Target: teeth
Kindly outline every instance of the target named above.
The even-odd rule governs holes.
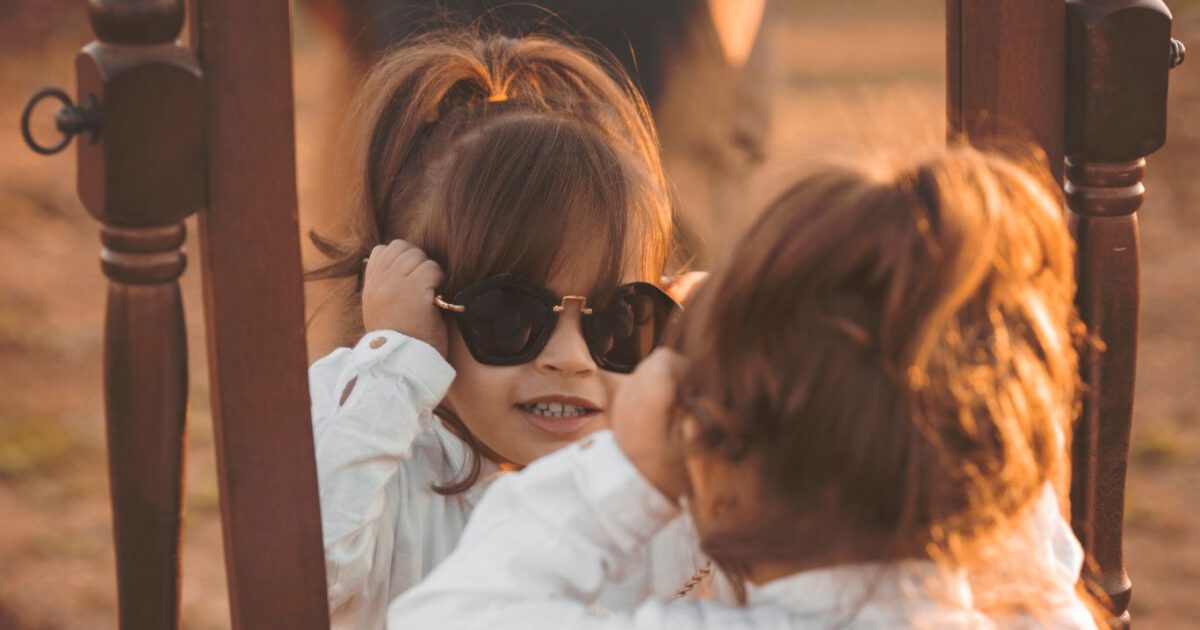
[[[585,415],[591,411],[586,408],[567,404],[553,403],[536,403],[521,406],[535,415],[554,418],[575,417]]]

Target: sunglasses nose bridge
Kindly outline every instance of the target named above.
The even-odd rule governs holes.
[[[579,301],[580,314],[584,315],[588,315],[592,314],[593,310],[587,306],[587,296],[569,295],[561,298],[560,304],[552,308],[553,312],[558,313],[564,312],[568,301]]]

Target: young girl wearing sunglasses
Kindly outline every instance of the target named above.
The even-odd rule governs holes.
[[[1000,158],[957,148],[943,156],[876,173],[832,167],[801,180],[773,203],[692,302],[683,322],[679,354],[659,349],[633,373],[613,405],[613,427],[494,483],[476,510],[458,547],[427,580],[398,599],[389,610],[388,625],[395,628],[658,629],[1095,627],[1094,618],[1075,588],[1082,562],[1081,548],[1060,513],[1056,497],[1066,489],[1077,374],[1072,246],[1056,195],[1035,176]],[[639,548],[681,513],[680,496],[706,550],[721,567],[746,579],[746,605],[655,599],[626,614],[597,615],[585,605],[604,579],[636,566]]]
[[[653,283],[662,277],[673,245],[672,214],[653,130],[644,105],[627,79],[581,50],[543,38],[482,37],[467,33],[439,33],[406,44],[380,61],[366,81],[356,113],[367,132],[355,169],[363,176],[352,233],[343,241],[313,237],[334,262],[312,276],[329,279],[363,274],[360,302],[364,334],[353,348],[340,348],[311,366],[310,377],[330,603],[335,626],[381,627],[388,602],[425,576],[454,547],[483,488],[503,471],[520,467],[606,426],[616,386],[658,343],[677,305]],[[640,570],[614,578],[597,601],[605,607],[628,607],[645,596],[671,594],[709,573],[686,520],[648,547]]]

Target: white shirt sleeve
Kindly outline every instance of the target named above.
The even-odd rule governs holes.
[[[742,611],[718,605],[709,606],[688,601],[647,601],[630,614],[601,612],[591,606],[605,582],[616,581],[639,567],[643,547],[680,511],[643,478],[619,449],[610,431],[596,434],[495,482],[476,508],[456,550],[422,582],[391,603],[387,619],[389,628],[556,628],[722,628],[745,627]]]
[[[1024,617],[993,619],[973,608],[970,583],[958,572],[945,586],[926,594],[906,579],[880,582],[881,574],[875,565],[843,566],[795,574],[751,591],[751,605],[740,607],[712,601],[648,599],[631,611],[606,613],[592,606],[603,585],[637,569],[645,546],[679,510],[644,479],[617,446],[611,432],[600,432],[495,482],[477,506],[455,550],[426,579],[394,600],[387,610],[387,627],[396,630],[494,630],[498,628],[522,628],[526,630],[789,630],[838,627],[881,628],[921,626],[944,628],[1011,627],[1092,628],[1093,624],[1077,598],[1066,599],[1044,619]],[[854,599],[849,618],[840,597],[865,590],[878,591],[869,599]],[[1068,562],[1063,553],[1048,547],[1037,555],[1065,569]],[[1049,519],[1050,546],[1058,545],[1057,520]],[[931,563],[918,563],[934,574],[945,580],[948,574]],[[1070,593],[1075,579],[1065,581],[1065,592]]]
[[[456,373],[437,351],[423,342],[392,331],[376,331],[366,334],[353,349],[341,348],[310,366],[309,377],[330,610],[338,617],[338,611],[359,610],[349,617],[362,618],[378,616],[364,607],[384,609],[388,600],[390,568],[396,536],[392,515],[399,507],[386,505],[398,496],[387,488],[402,472],[402,464],[411,457],[414,442],[434,420],[433,410],[444,396]]]

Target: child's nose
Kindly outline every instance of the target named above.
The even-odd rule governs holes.
[[[535,360],[535,364],[539,370],[549,373],[561,374],[565,376],[587,375],[594,372],[598,369],[586,345],[582,332],[580,307],[577,302],[566,305],[565,310],[559,314],[557,322],[545,347]]]

